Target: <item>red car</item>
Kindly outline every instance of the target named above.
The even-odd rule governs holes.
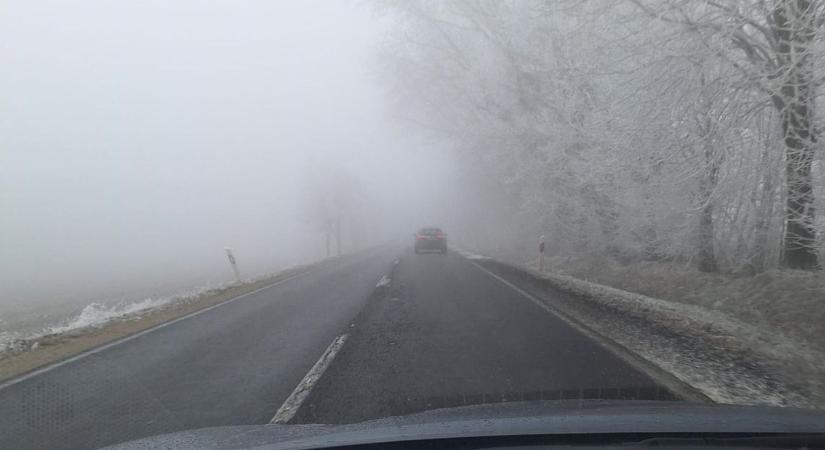
[[[431,227],[427,228],[421,228],[415,235],[415,242],[414,246],[416,254],[421,253],[423,251],[438,251],[443,254],[447,254],[447,244],[446,235],[440,228]]]

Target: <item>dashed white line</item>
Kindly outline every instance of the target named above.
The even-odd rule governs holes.
[[[332,362],[337,354],[343,346],[348,336],[346,333],[335,338],[320,358],[299,383],[288,398],[284,402],[270,421],[271,424],[286,424],[293,418],[311,391],[314,386]]]
[[[384,275],[379,281],[376,285],[376,288],[379,288],[387,286],[391,284],[391,279],[386,275]]]

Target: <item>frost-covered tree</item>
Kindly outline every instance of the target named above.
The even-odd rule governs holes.
[[[527,252],[539,234],[548,235],[551,252],[598,258],[609,256],[625,261],[667,259],[694,264],[699,270],[762,270],[783,261],[792,268],[814,268],[821,244],[814,210],[822,189],[821,164],[816,160],[815,101],[821,77],[821,8],[816,2],[791,0],[721,2],[670,0],[622,0],[584,1],[413,0],[379,2],[397,21],[383,52],[384,67],[401,116],[440,138],[451,142],[465,171],[464,195],[483,203],[467,222],[467,232],[485,235],[479,242],[497,242],[495,251]]]
[[[813,164],[815,160],[818,130],[815,124],[815,101],[817,90],[823,76],[821,52],[822,27],[825,20],[825,8],[822,2],[815,0],[742,0],[719,2],[710,0],[690,2],[632,0],[644,11],[660,20],[674,24],[704,40],[709,50],[722,56],[768,96],[777,111],[782,129],[785,163],[786,204],[785,211],[784,263],[793,268],[812,268],[818,266],[814,195]]]

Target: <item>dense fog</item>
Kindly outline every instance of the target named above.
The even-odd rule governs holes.
[[[806,446],[825,423],[825,111],[825,0],[80,0],[0,0],[0,448],[97,448],[127,441],[128,449],[159,445],[300,445],[373,439],[377,423],[386,443],[457,420],[454,439],[484,443],[484,432],[515,425],[510,442],[531,423],[552,444],[561,429],[600,427],[589,413],[618,418],[609,426],[632,438],[627,444],[655,443],[703,426],[745,445],[782,432],[782,443]]]
[[[4,5],[0,20],[0,99],[0,191],[3,213],[0,217],[0,311],[43,305],[133,299],[233,279],[223,248],[232,247],[244,278],[325,257],[323,196],[341,189],[341,181],[359,197],[343,215],[342,251],[347,252],[414,231],[416,221],[439,221],[437,198],[450,161],[437,144],[412,135],[391,117],[378,78],[376,52],[385,26],[370,7],[350,2],[185,2],[15,2]]]
[[[822,2],[750,0],[718,3],[662,0],[546,1],[380,1],[220,2],[18,2],[6,5],[0,19],[0,143],[1,238],[0,307],[137,298],[233,279],[223,248],[233,248],[244,277],[409,236],[419,225],[445,226],[452,243],[519,262],[535,259],[538,237],[546,237],[548,256],[589,261],[615,260],[623,265],[659,260],[708,273],[751,275],[777,268],[816,269],[823,257],[825,178],[820,141],[823,68]]]

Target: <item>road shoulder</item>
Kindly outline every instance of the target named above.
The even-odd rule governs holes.
[[[779,355],[771,351],[776,348],[786,348],[771,342],[777,338],[750,330],[730,318],[694,307],[667,302],[557,274],[539,273],[534,270],[475,255],[470,258],[475,263],[517,285],[546,304],[592,329],[663,371],[669,373],[713,401],[723,403],[820,408],[825,404],[822,370],[816,362],[787,364],[781,361],[795,360],[793,348],[787,348],[788,355]]]
[[[254,281],[235,285],[211,292],[185,302],[174,303],[134,316],[128,316],[110,321],[102,326],[85,328],[65,333],[43,336],[24,344],[25,350],[17,352],[8,352],[0,357],[0,388],[20,377],[43,368],[128,337],[225,303],[237,298],[268,287],[274,284],[308,273],[321,265],[333,262],[334,258],[310,264],[293,267]]]

